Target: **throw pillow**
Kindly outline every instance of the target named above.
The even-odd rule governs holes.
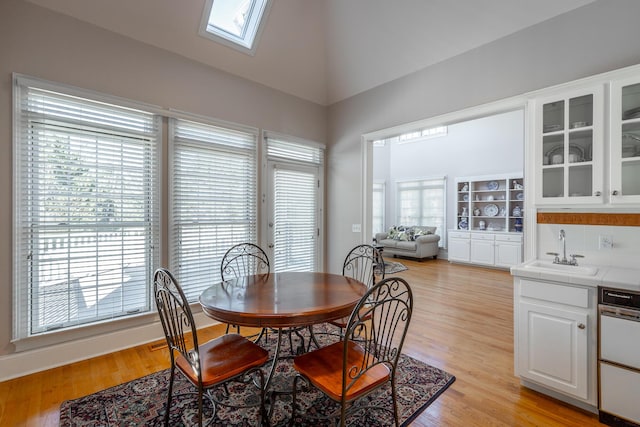
[[[393,226],[389,228],[387,238],[389,239],[393,239],[395,240],[398,233],[398,231],[395,226]]]

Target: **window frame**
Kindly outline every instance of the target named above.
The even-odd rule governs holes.
[[[253,192],[255,197],[253,201],[254,225],[253,233],[247,240],[237,241],[233,244],[245,242],[259,244],[259,229],[258,225],[259,217],[258,196],[259,192],[258,183],[259,170],[258,166],[259,158],[258,147],[260,134],[258,129],[229,122],[204,118],[196,115],[182,114],[169,118],[168,144],[169,162],[168,168],[169,172],[168,185],[169,208],[168,223],[168,239],[169,265],[178,279],[182,281],[180,273],[181,269],[178,252],[180,250],[178,240],[179,236],[176,223],[177,219],[174,214],[176,203],[174,196],[176,173],[176,131],[177,121],[182,120],[195,123],[206,127],[210,126],[234,132],[239,132],[253,135],[254,140],[253,153]],[[211,283],[215,283],[220,273],[220,264],[224,251],[212,266],[214,275],[211,279]],[[186,294],[190,292],[189,288],[185,290]],[[191,302],[196,302],[194,298],[190,298]],[[182,282],[183,287],[189,282]]]
[[[162,117],[154,106],[67,85],[52,82],[20,74],[14,73],[12,77],[13,95],[13,222],[12,226],[13,240],[13,291],[12,340],[19,350],[37,347],[43,343],[51,344],[51,337],[60,334],[67,336],[88,336],[88,332],[78,334],[73,331],[86,331],[94,327],[102,328],[98,326],[115,322],[131,323],[131,319],[147,315],[154,312],[151,287],[146,285],[146,309],[111,317],[102,318],[96,317],[90,321],[73,323],[64,327],[33,333],[30,327],[33,308],[30,301],[29,267],[24,261],[30,238],[24,231],[25,207],[29,202],[24,193],[26,176],[28,165],[24,163],[23,152],[24,136],[22,129],[28,116],[22,110],[23,92],[31,87],[38,90],[53,92],[67,98],[72,97],[87,101],[87,105],[92,104],[109,104],[120,110],[132,109],[150,115],[153,125],[152,140],[149,144],[149,162],[146,169],[150,176],[149,180],[151,201],[144,204],[150,209],[148,242],[150,253],[145,255],[145,278],[151,277],[160,259],[161,234],[162,171],[159,167],[162,163]],[[96,222],[94,230],[101,229]]]
[[[381,200],[381,210],[380,214],[381,222],[381,228],[378,232],[374,229],[372,234],[374,238],[377,233],[382,233],[386,231],[386,180],[374,180],[372,183],[372,229],[375,225],[376,214],[375,210],[374,205],[376,201],[376,196],[378,193]]]
[[[239,37],[227,32],[220,28],[210,24],[213,3],[217,0],[206,0],[199,29],[199,33],[201,36],[251,56],[255,55],[259,41],[266,25],[272,2],[272,0],[264,0],[264,5],[262,8],[261,16],[257,18],[257,23],[249,44],[246,37]],[[249,20],[254,19],[252,14],[256,13],[256,0],[249,0],[253,3],[250,7],[252,12],[249,16]]]
[[[434,226],[434,224],[424,223],[426,217],[423,216],[425,198],[420,196],[418,211],[420,214],[417,221],[412,221],[416,223],[407,224],[403,223],[402,216],[402,200],[401,193],[404,191],[420,191],[424,197],[423,191],[434,187],[427,184],[428,182],[441,181],[442,201],[442,208],[441,217],[442,225],[438,224],[437,234],[441,236],[445,236],[447,225],[446,207],[447,177],[440,176],[438,177],[415,178],[396,181],[395,191],[396,207],[396,215],[397,225],[410,226]],[[446,239],[442,237],[439,242],[439,246],[444,247]],[[404,189],[399,188],[403,185],[410,185],[414,184],[413,188]]]
[[[317,142],[272,131],[262,130],[262,143],[260,148],[262,165],[261,180],[265,184],[271,181],[269,177],[270,171],[268,166],[269,162],[280,163],[295,167],[310,168],[317,168],[319,184],[317,199],[318,218],[316,224],[318,228],[316,247],[317,254],[316,265],[319,270],[324,269],[324,254],[325,206],[324,202],[325,196],[325,173],[327,154],[327,149],[325,145]],[[269,155],[269,140],[306,147],[311,150],[319,149],[320,159],[310,159],[286,157],[283,152],[279,155]],[[264,187],[260,190],[261,198],[261,229],[263,241],[269,246],[270,232],[269,218],[273,215],[269,210],[267,201],[273,189]],[[268,247],[269,252],[273,251]]]

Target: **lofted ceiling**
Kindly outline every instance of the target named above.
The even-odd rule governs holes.
[[[197,35],[206,0],[24,0],[41,6],[256,82],[322,105],[329,105],[465,52],[596,0],[294,0],[274,0],[265,28],[254,56],[250,56]]]

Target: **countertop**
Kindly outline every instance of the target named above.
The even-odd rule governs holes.
[[[541,261],[533,260],[528,262],[511,267],[511,273],[513,276],[552,281],[562,283],[593,287],[603,286],[640,292],[640,269],[605,266],[593,265],[583,266],[597,268],[597,272],[593,275],[581,275],[571,271],[572,266],[568,266],[563,271],[537,267],[532,265]]]

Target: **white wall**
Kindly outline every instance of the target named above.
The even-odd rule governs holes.
[[[211,68],[177,55],[127,38],[21,0],[0,0],[0,147],[3,154],[0,158],[0,267],[4,278],[0,283],[0,381],[20,371],[24,373],[51,366],[136,344],[141,341],[160,338],[162,334],[159,324],[151,325],[156,316],[148,316],[84,330],[85,340],[71,337],[65,347],[44,347],[37,351],[17,353],[11,341],[12,321],[12,153],[12,73],[19,73],[156,105],[265,129],[320,142],[326,142],[327,108]],[[163,265],[167,264],[167,193],[163,197]],[[163,181],[167,183],[167,155],[165,126]]]
[[[583,255],[585,259],[578,259],[579,265],[596,265],[639,268],[638,263],[640,259],[640,227],[615,226],[572,225],[564,224],[537,224],[537,259],[553,260],[553,256],[545,254],[549,252],[563,253],[562,243],[559,239],[559,233],[560,229],[565,229],[565,238],[567,258],[569,258],[569,254],[578,254]],[[614,246],[610,249],[599,249],[599,236],[606,236],[612,239]]]
[[[367,133],[496,101],[565,82],[640,63],[640,55],[636,44],[629,41],[640,39],[640,25],[636,25],[640,12],[640,2],[635,0],[600,0],[420,71],[363,93],[331,106],[329,112],[329,142],[327,191],[328,195],[328,211],[327,229],[332,230],[327,239],[328,270],[338,271],[343,254],[353,245],[366,240],[363,235],[351,232],[351,224],[360,222],[362,217],[362,205],[352,201],[362,199],[361,136]]]
[[[524,110],[519,110],[449,125],[447,136],[423,140],[415,143],[395,144],[387,144],[373,149],[373,179],[387,181],[386,191],[387,203],[386,228],[396,224],[397,217],[395,193],[396,181],[447,176],[446,209],[447,228],[455,228],[456,208],[456,193],[455,178],[463,176],[484,175],[522,172],[524,157]],[[447,234],[439,229],[443,240]]]

